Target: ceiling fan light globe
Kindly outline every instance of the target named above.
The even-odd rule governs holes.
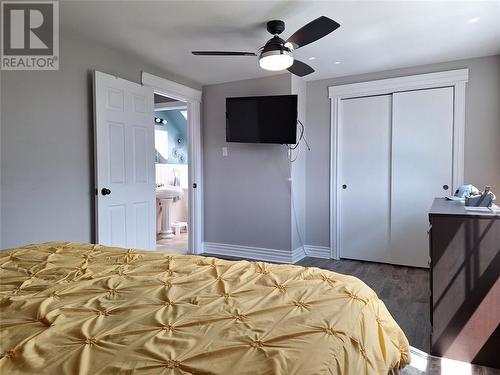
[[[273,71],[277,71],[284,70],[288,68],[292,65],[294,61],[293,57],[290,53],[283,51],[279,51],[273,50],[275,51],[270,51],[262,53],[259,59],[259,64],[262,69]]]

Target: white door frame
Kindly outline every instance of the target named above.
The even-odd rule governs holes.
[[[189,201],[188,205],[189,213],[188,252],[192,254],[198,254],[203,252],[203,230],[204,226],[203,215],[202,153],[201,130],[201,102],[202,92],[181,84],[144,72],[142,72],[142,84],[152,87],[154,91],[161,94],[177,100],[182,101],[187,103],[188,115],[188,180],[189,191],[188,196]]]
[[[338,191],[340,178],[339,161],[341,157],[338,153],[339,140],[338,135],[338,130],[341,119],[341,99],[376,95],[391,94],[396,92],[443,87],[454,87],[454,110],[453,141],[452,192],[463,183],[464,175],[464,145],[465,123],[465,90],[469,72],[468,68],[455,70],[407,76],[357,83],[334,86],[328,88],[329,97],[331,101],[330,154],[330,244],[331,258],[340,259],[340,221],[338,217],[339,197]]]

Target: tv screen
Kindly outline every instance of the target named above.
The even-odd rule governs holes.
[[[226,142],[259,143],[296,144],[297,114],[297,95],[281,95],[278,96],[236,97],[226,99]]]

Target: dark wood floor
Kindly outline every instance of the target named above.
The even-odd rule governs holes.
[[[425,269],[359,261],[324,259],[307,257],[296,263],[304,266],[321,268],[336,272],[355,276],[364,282],[377,293],[379,297],[385,304],[389,311],[406,335],[411,345],[429,354],[430,338],[429,295],[430,297],[429,271]]]

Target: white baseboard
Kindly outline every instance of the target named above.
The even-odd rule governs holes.
[[[304,250],[304,249],[303,245],[292,251],[292,263],[295,263],[299,261],[307,256]]]
[[[294,263],[307,256],[302,247],[300,247],[292,251],[286,250],[262,248],[247,246],[228,244],[208,242],[204,242],[204,252],[210,254],[235,257],[245,258],[270,262],[283,263]]]
[[[304,248],[305,256],[310,257],[324,258],[328,259],[331,258],[331,251],[329,247],[319,246],[305,245]]]

